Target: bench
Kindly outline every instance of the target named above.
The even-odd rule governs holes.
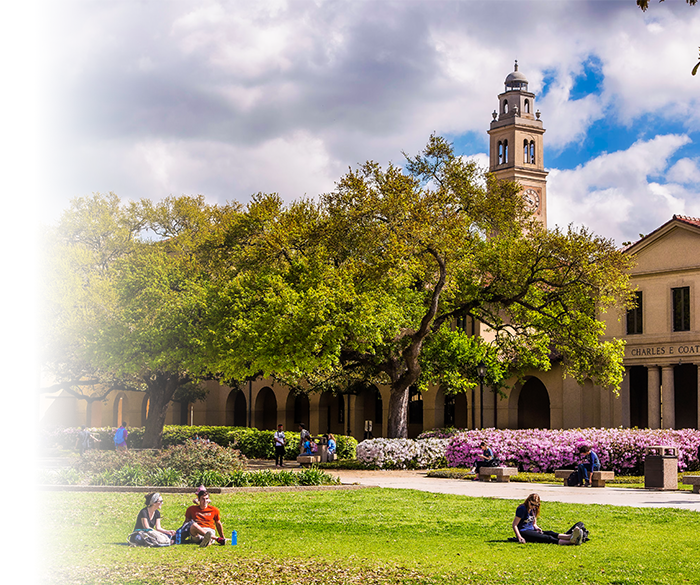
[[[605,482],[614,479],[614,471],[594,471],[590,473],[590,480],[592,487],[605,487]],[[555,478],[566,481],[570,474],[576,471],[572,469],[559,469],[555,471]]]
[[[683,484],[688,485],[692,485],[692,489],[693,493],[698,494],[700,493],[700,475],[694,475],[692,476],[684,476],[682,479]]]
[[[299,455],[297,458],[297,462],[303,467],[309,467],[314,464],[321,463],[321,455]]]
[[[511,476],[517,475],[518,471],[516,467],[480,467],[477,478],[481,481],[490,481],[492,476],[496,476],[496,481],[501,482],[509,482]]]

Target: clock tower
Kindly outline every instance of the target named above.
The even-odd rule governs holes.
[[[516,60],[514,71],[505,78],[505,91],[498,96],[499,103],[498,110],[493,112],[493,118],[488,133],[490,137],[490,171],[499,179],[518,182],[522,187],[521,194],[540,221],[546,226],[546,173],[543,163],[543,138],[544,130],[539,110],[535,111],[535,94],[528,91],[528,81],[520,71]]]

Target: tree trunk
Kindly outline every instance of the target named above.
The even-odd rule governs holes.
[[[162,448],[162,434],[167,410],[178,387],[180,382],[178,374],[162,374],[158,373],[153,380],[147,380],[148,390],[149,406],[142,443],[142,448]]]
[[[392,385],[389,403],[389,411],[387,435],[388,438],[408,438],[408,403],[409,387],[402,388],[396,388]]]

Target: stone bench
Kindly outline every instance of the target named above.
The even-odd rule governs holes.
[[[516,467],[480,467],[477,478],[481,481],[490,481],[492,476],[496,476],[496,481],[501,482],[509,482],[511,476],[517,475],[518,471]]]
[[[594,471],[589,474],[592,487],[605,487],[605,482],[614,479],[615,475],[613,471]],[[555,471],[555,478],[566,481],[570,474],[576,471],[572,469],[559,469]]]
[[[682,479],[683,484],[688,485],[692,485],[692,489],[693,493],[698,494],[700,493],[700,475],[694,475],[692,476],[684,476]]]
[[[297,462],[303,467],[309,467],[314,464],[321,463],[321,455],[299,455],[297,458]]]

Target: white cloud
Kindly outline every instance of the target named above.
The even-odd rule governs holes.
[[[700,183],[700,168],[698,165],[698,159],[682,158],[675,163],[669,170],[666,177],[671,181],[683,184]]]
[[[646,141],[639,141],[626,150],[603,154],[572,170],[551,170],[548,182],[548,220],[550,224],[563,226],[571,223],[588,226],[598,234],[613,238],[619,243],[625,240],[634,240],[640,232],[647,233],[665,222],[675,213],[684,214],[697,207],[697,196],[674,182],[664,183],[649,181],[650,177],[665,178],[669,160],[678,150],[690,141],[686,135],[665,135]]]

